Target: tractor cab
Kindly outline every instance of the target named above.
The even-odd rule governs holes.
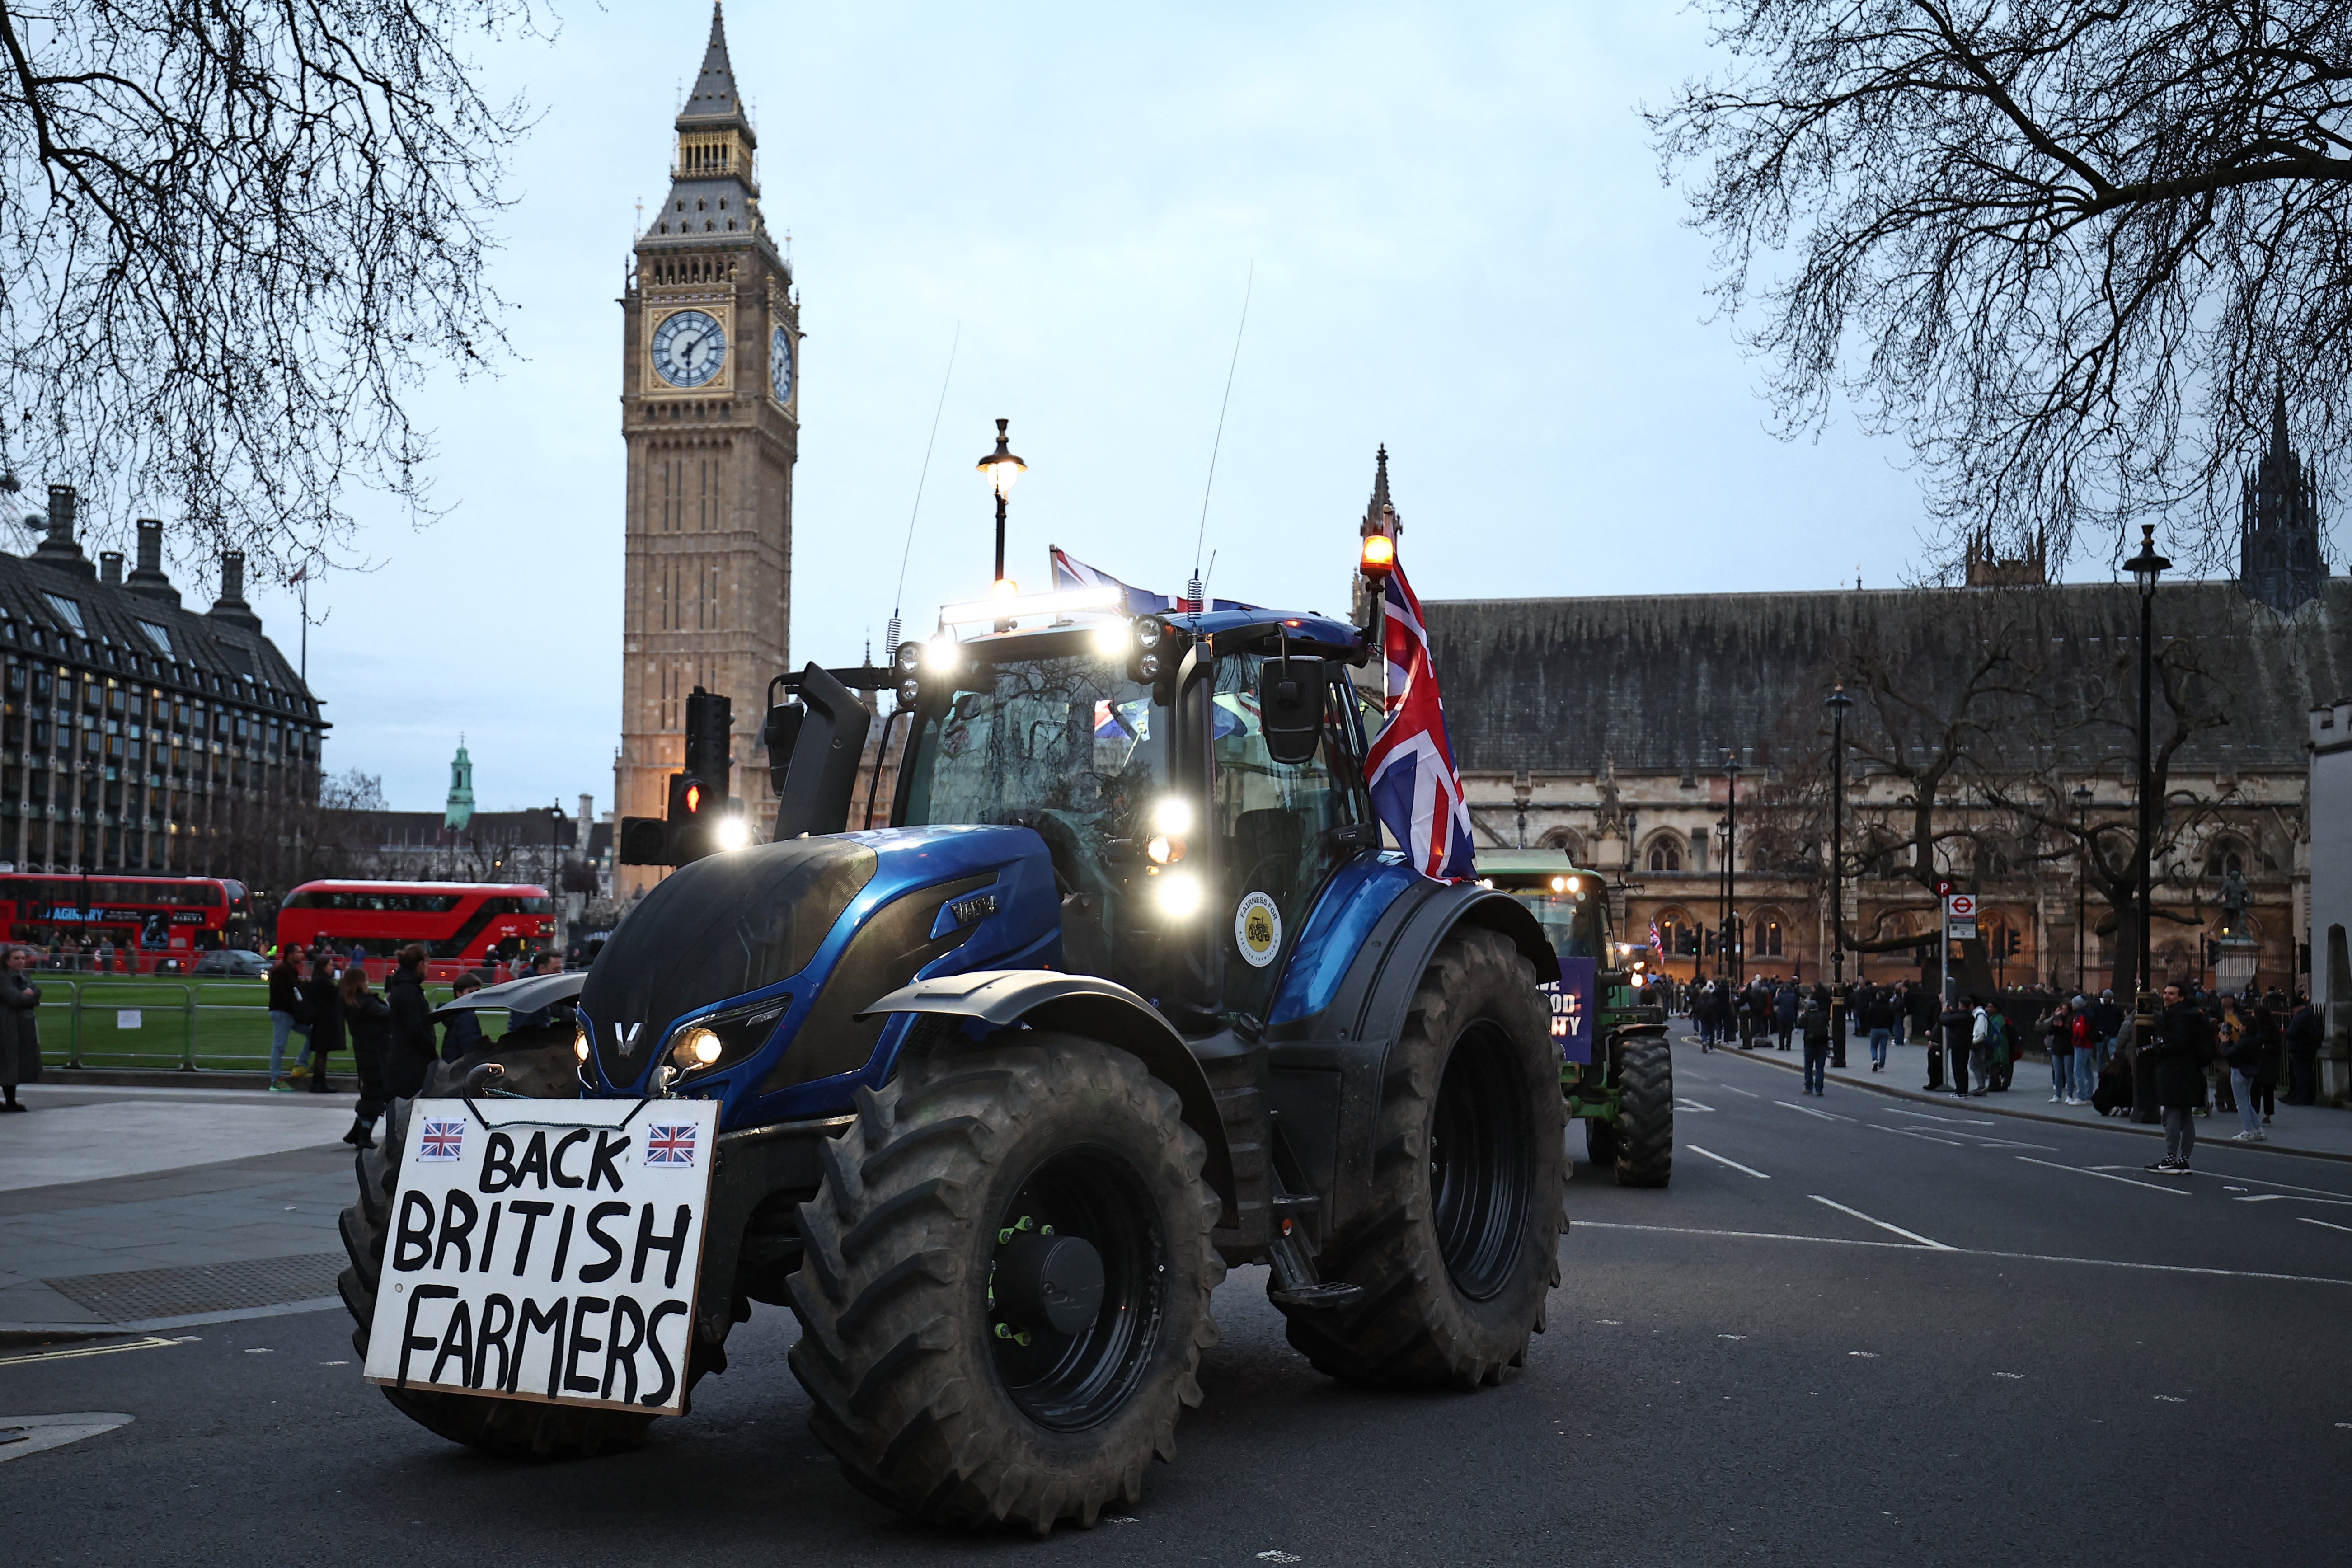
[[[1148,999],[1190,1033],[1268,1017],[1286,958],[1326,881],[1380,837],[1361,769],[1372,703],[1359,696],[1347,672],[1365,658],[1361,632],[1341,621],[1231,605],[1199,614],[1089,615],[1019,600],[976,606],[991,629],[959,640],[951,619],[934,638],[898,650],[899,698],[911,723],[891,817],[895,828],[985,824],[1029,828],[1045,841],[1059,902],[1060,970],[1113,980]]]

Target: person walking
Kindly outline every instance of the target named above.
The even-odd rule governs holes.
[[[415,1098],[422,1092],[436,1053],[430,1005],[424,990],[421,970],[427,952],[422,943],[412,942],[399,949],[395,969],[386,983],[383,997],[390,1016],[381,1073],[387,1094],[392,1099]]]
[[[449,1013],[443,1021],[442,1061],[452,1063],[488,1044],[478,1015],[472,1008]],[[452,1001],[461,998],[482,987],[482,983],[478,976],[469,973],[460,975],[452,985]]]
[[[2158,1100],[2162,1110],[2166,1144],[2164,1156],[2145,1167],[2158,1173],[2185,1173],[2189,1171],[2196,1140],[2194,1116],[2204,1097],[2206,1066],[2213,1059],[2214,1049],[2205,1012],[2189,998],[2179,984],[2165,985],[2154,1038],[2139,1045],[2154,1063]]]
[[[2316,1102],[2315,1058],[2324,1036],[2323,1024],[2307,996],[2298,994],[2284,1036],[2289,1065],[2288,1104],[2308,1106]]]
[[[12,944],[7,951],[5,969],[0,969],[0,1111],[21,1112],[29,1109],[18,1100],[17,1090],[20,1083],[38,1080],[41,1067],[37,1016],[42,993],[29,977],[35,956],[31,948]]]
[[[268,972],[268,1010],[272,1029],[269,1090],[275,1092],[293,1092],[286,1078],[285,1057],[289,1037],[299,1034],[308,1047],[311,1010],[302,993],[300,966],[293,953],[282,948],[277,962]]]
[[[331,1054],[344,1047],[345,1035],[339,985],[333,963],[323,954],[313,963],[301,994],[311,1008],[309,1092],[330,1093],[329,1069]]]
[[[2224,1017],[2220,1028],[2220,1054],[2231,1079],[2242,1129],[2231,1141],[2244,1142],[2265,1142],[2267,1136],[2263,1132],[2255,1081],[2261,1065],[2262,1050],[2259,1037],[2249,1020],[2233,1007]]]
[[[392,1037],[391,1011],[383,997],[370,990],[365,968],[355,964],[344,972],[338,989],[341,1017],[351,1040],[359,1088],[353,1125],[342,1140],[357,1148],[373,1148],[373,1128],[388,1103],[383,1071]]]
[[[1779,1040],[1779,1048],[1784,1051],[1790,1049],[1791,1036],[1799,1026],[1800,999],[1794,985],[1782,985],[1773,1000],[1773,1019]]]
[[[1863,1010],[1864,1025],[1868,1033],[1873,1072],[1883,1072],[1887,1065],[1889,1047],[1900,1021],[1900,1015],[1894,998],[1883,990],[1872,990]]]
[[[2074,1097],[2071,1102],[2077,1106],[2091,1105],[2096,1091],[2099,1073],[2090,1002],[2086,995],[2077,994],[2074,1000],[2068,1031],[2074,1046]]]
[[[2050,1067],[2052,1084],[2051,1104],[2070,1104],[2073,1100],[2072,1071],[2071,1012],[2064,1001],[2057,1001],[2038,1019],[2037,1026]]]
[[[1830,1007],[1820,987],[1816,986],[1806,998],[1797,1022],[1802,1039],[1804,1082],[1805,1091],[1818,1098],[1824,1095],[1825,1068],[1830,1048]]]

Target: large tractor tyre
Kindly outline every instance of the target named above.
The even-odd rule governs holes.
[[[1664,1037],[1642,1035],[1623,1038],[1620,1045],[1620,1112],[1615,1132],[1615,1178],[1619,1186],[1662,1188],[1669,1184],[1672,1162],[1674,1102],[1673,1074],[1669,1043]]]
[[[1548,1008],[1528,961],[1500,934],[1472,928],[1449,936],[1424,974],[1386,1063],[1373,1152],[1373,1195],[1360,1217],[1325,1243],[1317,1261],[1322,1279],[1361,1286],[1364,1297],[1348,1309],[1285,1308],[1289,1342],[1326,1374],[1372,1384],[1468,1388],[1498,1383],[1524,1363],[1530,1333],[1542,1331],[1548,1289],[1559,1282],[1558,1237],[1564,1228],[1565,1113]]]
[[[494,1454],[551,1459],[580,1458],[635,1447],[644,1440],[653,1417],[624,1412],[385,1386],[382,1392],[394,1406],[437,1436]],[[415,1100],[395,1100],[379,1127],[380,1144],[357,1154],[359,1201],[341,1214],[339,1228],[351,1263],[339,1277],[339,1292],[357,1322],[352,1342],[362,1361],[367,1353],[389,1226]],[[453,1065],[436,1064],[428,1076],[423,1099],[463,1093],[464,1072],[483,1060],[498,1060],[508,1071],[500,1085],[546,1099],[577,1095],[576,1064],[569,1046],[562,1046],[559,1064],[549,1051],[484,1052]],[[689,1382],[704,1366],[689,1366]],[[551,1086],[568,1086],[568,1095]]]
[[[789,1363],[814,1400],[811,1427],[859,1489],[920,1520],[971,1527],[1023,1526],[1043,1535],[1064,1519],[1092,1528],[1103,1512],[1136,1507],[1149,1461],[1171,1459],[1180,1409],[1202,1402],[1196,1374],[1202,1352],[1217,1342],[1209,1297],[1225,1271],[1209,1239],[1221,1205],[1202,1175],[1206,1146],[1181,1120],[1179,1097],[1127,1052],[1078,1037],[1041,1031],[1001,1034],[986,1046],[917,1059],[882,1090],[858,1090],[856,1121],[824,1146],[824,1185],[800,1210],[805,1252],[788,1290],[803,1331]]]

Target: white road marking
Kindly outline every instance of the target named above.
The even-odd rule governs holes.
[[[2046,1152],[2060,1152],[2054,1147],[2004,1140],[1982,1138],[1979,1134],[1979,1146],[1990,1148],[2026,1148],[2038,1149]]]
[[[1685,1148],[1694,1152],[1759,1179],[1771,1179],[1767,1173],[1759,1172],[1696,1145],[1686,1143]]]
[[[2352,1279],[2347,1279],[2036,1254],[1940,1246],[1936,1250],[1954,1256],[2019,1261],[2044,1262],[2208,1277],[2271,1280],[2278,1282],[2326,1284],[2352,1287]],[[1924,1249],[1908,1244],[1853,1238],[1578,1220],[1575,1230],[1615,1230],[1744,1239],[1755,1239],[1913,1251]]]
[[[1953,1147],[1967,1147],[1958,1140],[1940,1137],[1919,1130],[1887,1126],[1884,1124],[1869,1123],[1868,1125],[1880,1130],[1937,1142]]]
[[[2328,1189],[2317,1189],[2233,1173],[2225,1179],[2224,1190],[2237,1190],[2228,1184],[2233,1183],[2278,1188],[2285,1191],[2310,1194],[2326,1197],[2352,1199],[2352,1194]],[[2088,1168],[2102,1171],[2126,1170],[2138,1168],[2131,1165],[2109,1164]],[[2223,1179],[2212,1173],[2200,1171],[2184,1173],[2196,1178]],[[2200,1138],[2200,1143],[2213,1147],[2216,1142]],[[2218,1146],[2224,1149],[2229,1147],[2228,1141],[2218,1141]]]
[[[1996,1372],[1993,1375],[2000,1378],[2013,1380],[2023,1380],[2025,1374],[2009,1372]]]
[[[2295,1216],[2303,1223],[2308,1223],[2352,1235],[2352,1227],[2334,1224],[2309,1216]]]
[[[1950,1117],[1895,1107],[1889,1108],[1889,1113],[1911,1116],[1948,1122],[1960,1122],[1979,1125],[1999,1125],[1995,1120],[1966,1117]]]
[[[1717,1337],[1727,1340],[1737,1341],[1742,1341],[1748,1336],[1726,1333],[1719,1333]]]
[[[1933,1250],[1943,1251],[1957,1250],[1945,1245],[1876,1218],[1818,1194],[1808,1194],[1811,1199],[1843,1213]]]
[[[1268,1550],[1255,1553],[1258,1560],[1280,1564],[1296,1563],[1302,1560],[1298,1555],[1277,1550]]]
[[[1877,1352],[1872,1352],[1861,1351],[1851,1351],[1847,1352],[1850,1357],[1871,1359],[1877,1359]]]
[[[2167,1186],[2111,1174],[2104,1171],[2040,1161],[2030,1156],[2019,1155],[2021,1162],[2049,1168],[2074,1172],[2174,1195],[2186,1195],[2186,1189],[2179,1186]]]
[[[1761,1096],[1726,1083],[1717,1086],[1732,1092],[1740,1094],[1749,1098],[1761,1098]]]
[[[0,1366],[27,1364],[53,1360],[73,1359],[126,1352],[169,1347],[184,1342],[179,1339],[150,1336],[129,1342],[39,1352],[8,1357],[0,1357]]]
[[[1774,1104],[1821,1119],[1851,1122],[1856,1119],[1795,1105],[1790,1102],[1775,1100]]]
[[[2231,1200],[2241,1203],[2255,1203],[2277,1201],[2317,1202],[2333,1206],[2352,1206],[2352,1199],[2315,1197],[2300,1194],[2279,1193],[2242,1196]]]
[[[1674,1102],[1676,1109],[1703,1112],[1714,1112],[1715,1108],[1685,1097],[1677,1096]]]
[[[2158,1401],[2171,1403],[2186,1403],[2185,1398],[2160,1394],[2157,1394],[2152,1397]]]

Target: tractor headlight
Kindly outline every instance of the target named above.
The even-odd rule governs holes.
[[[1173,918],[1186,918],[1197,912],[1202,901],[1202,890],[1197,879],[1188,873],[1179,872],[1157,878],[1155,883],[1159,905],[1163,913]]]
[[[1133,637],[1129,624],[1122,620],[1108,620],[1097,625],[1093,633],[1093,640],[1096,651],[1108,658],[1122,657],[1129,649]]]
[[[920,642],[910,640],[900,645],[896,651],[896,667],[902,677],[912,677],[921,666],[923,656],[923,646]]]
[[[960,661],[960,649],[952,637],[943,632],[934,637],[923,647],[922,661],[924,668],[936,674],[950,673],[956,668]]]
[[[1156,651],[1148,651],[1140,654],[1137,661],[1137,671],[1143,681],[1157,681],[1163,667],[1160,654]]]
[[[1168,795],[1160,798],[1152,807],[1151,825],[1156,833],[1168,836],[1179,836],[1188,833],[1193,826],[1193,810],[1190,801],[1181,795]]]
[[[576,1030],[573,1045],[574,1053],[579,1061],[584,1064],[591,1058],[591,1044],[589,1037],[584,1029]]]
[[[1186,847],[1182,838],[1160,834],[1150,838],[1146,845],[1146,854],[1154,864],[1163,866],[1171,865],[1183,858]]]
[[[1148,654],[1155,651],[1160,647],[1164,634],[1163,623],[1155,618],[1146,618],[1138,622],[1134,629],[1136,643],[1139,648]]]
[[[730,816],[720,819],[715,826],[714,840],[721,851],[736,850],[745,847],[750,844],[751,836],[748,821],[740,816]]]
[[[718,1060],[723,1050],[723,1044],[719,1035],[707,1027],[696,1026],[684,1031],[672,1053],[681,1068],[688,1070],[707,1066]]]
[[[911,709],[918,704],[920,692],[920,682],[911,676],[901,680],[898,689],[902,706]]]

